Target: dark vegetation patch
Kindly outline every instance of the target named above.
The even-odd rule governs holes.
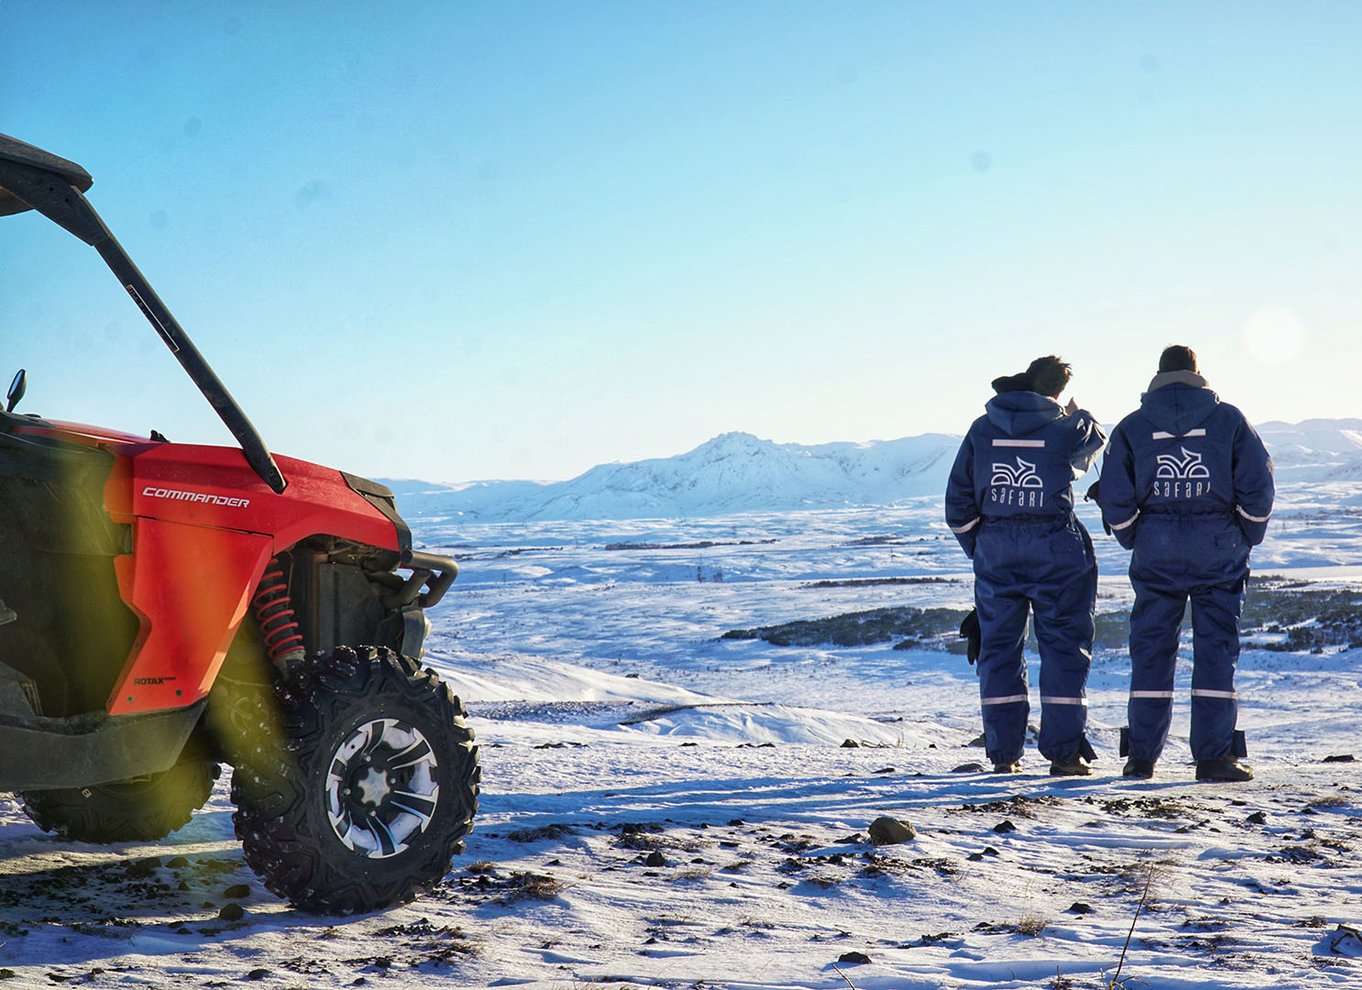
[[[946,809],[951,813],[968,813],[979,812],[993,814],[1013,815],[1028,818],[1037,817],[1038,809],[1057,806],[1062,803],[1062,799],[1049,794],[1042,794],[1035,797],[1016,795],[1008,799],[988,802],[963,804],[959,809]]]
[[[867,878],[901,875],[919,868],[913,863],[908,863],[895,857],[882,855],[874,853],[865,853],[862,858],[867,863],[858,871],[858,875]]]
[[[697,851],[704,846],[702,842],[685,836],[665,833],[663,827],[656,823],[625,823],[618,826],[618,833],[614,840],[614,845],[618,848],[635,851],[656,852],[663,850]]]
[[[525,871],[515,871],[504,882],[505,891],[499,898],[500,903],[507,904],[522,900],[541,901],[554,900],[567,886],[560,880],[552,876]]]
[[[548,825],[532,828],[514,830],[506,834],[506,838],[515,842],[526,843],[547,840],[558,840],[577,833],[572,825],[557,823],[553,823]]]
[[[1276,651],[1321,653],[1327,648],[1362,648],[1362,591],[1351,589],[1318,589],[1304,582],[1275,579],[1251,579],[1240,628],[1246,644]],[[963,608],[892,606],[725,632],[722,640],[762,640],[777,646],[870,646],[893,642],[895,649],[934,649],[963,655],[966,643],[958,635],[959,625],[967,613]],[[1128,644],[1130,629],[1128,610],[1112,610],[1095,615],[1095,649],[1124,650]],[[848,587],[857,585],[951,583],[951,578],[870,578],[815,582],[804,587]],[[1028,635],[1028,649],[1035,650],[1034,634]],[[1184,629],[1190,629],[1190,616],[1184,619]]]
[[[619,826],[619,835],[615,841],[616,847],[638,851],[651,851],[660,849],[671,844],[662,835],[662,827],[655,823],[624,823]]]
[[[984,934],[1016,934],[1034,938],[1041,934],[1048,925],[1047,920],[1036,915],[1027,915],[1013,922],[991,922],[981,921],[974,926],[974,931]]]
[[[236,876],[244,867],[238,857],[197,856],[192,859],[180,855],[166,860],[158,856],[108,862],[67,864],[29,874],[8,877],[0,890],[0,910],[7,916],[0,924],[0,936],[15,938],[28,936],[30,924],[59,924],[81,934],[123,939],[133,937],[137,928],[156,923],[146,919],[147,913],[180,913],[190,916],[216,915],[230,907],[246,913],[230,900],[224,905],[225,890],[235,894],[240,885],[224,883],[226,878]]]
[[[1311,589],[1306,582],[1271,579],[1251,579],[1243,614],[1242,627],[1253,632],[1284,635],[1284,639],[1256,644],[1269,650],[1322,652],[1326,647],[1362,648],[1362,593],[1356,589]]]
[[[893,585],[913,586],[918,585],[945,585],[962,583],[959,578],[923,577],[908,577],[858,578],[834,580],[823,580],[804,583],[801,587],[807,589],[862,587]]]
[[[1100,801],[1103,811],[1113,816],[1130,815],[1138,817],[1178,820],[1198,816],[1203,810],[1185,801],[1158,797],[1141,797],[1135,798],[1119,797]]]
[[[911,860],[910,865],[916,868],[933,871],[940,876],[954,876],[961,872],[960,865],[944,857],[936,857],[934,858],[919,858]]]
[[[1128,646],[1130,631],[1130,619],[1128,611],[1110,611],[1099,613],[1095,617],[1094,649],[1124,649]]]
[[[961,621],[967,613],[962,609],[903,606],[865,610],[822,619],[795,621],[778,625],[728,631],[720,638],[731,640],[763,640],[777,646],[809,646],[830,644],[840,646],[867,646],[898,640],[897,648],[913,648],[928,642],[940,647],[945,646],[944,637],[956,635]]]
[[[1279,853],[1264,856],[1264,862],[1273,864],[1312,865],[1324,862],[1331,866],[1334,865],[1326,853],[1315,847],[1296,845],[1282,847]]]
[[[495,904],[508,905],[523,901],[549,901],[554,899],[567,887],[563,881],[553,876],[529,871],[511,871],[503,873],[498,867],[469,874],[451,874],[436,888],[435,895],[452,902],[460,902],[470,897],[489,900]]]
[[[747,546],[773,544],[777,542],[773,537],[757,540],[717,541],[706,540],[697,542],[668,544],[647,542],[617,542],[605,544],[603,550],[610,551],[643,550],[647,551],[668,550],[699,550],[730,546]]]

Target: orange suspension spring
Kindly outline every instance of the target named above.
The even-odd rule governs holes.
[[[284,570],[276,556],[268,564],[252,603],[270,660],[276,662],[301,658],[304,654],[304,643],[292,604]]]

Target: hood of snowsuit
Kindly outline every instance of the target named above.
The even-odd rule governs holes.
[[[1150,384],[1150,390],[1141,396],[1141,410],[1155,426],[1176,436],[1184,436],[1190,430],[1201,426],[1214,412],[1220,401],[1217,394],[1206,385],[1204,377],[1186,372],[1171,372],[1157,375]]]
[[[997,395],[986,403],[985,410],[989,420],[996,426],[1012,436],[1023,436],[1034,432],[1062,418],[1065,412],[1055,399],[1028,391],[1008,391]]]

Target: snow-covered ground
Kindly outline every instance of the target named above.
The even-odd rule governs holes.
[[[436,612],[428,660],[467,701],[484,762],[482,807],[467,849],[436,893],[401,909],[351,919],[304,916],[267,894],[246,868],[233,836],[224,782],[190,825],[161,843],[103,848],[58,841],[36,830],[9,798],[0,798],[0,974],[14,985],[339,987],[354,986],[766,988],[1108,988],[1135,919],[1120,985],[1161,989],[1362,986],[1362,946],[1337,927],[1362,923],[1362,763],[1358,721],[1362,648],[1308,655],[1247,650],[1240,667],[1241,719],[1258,779],[1246,785],[1196,785],[1186,758],[1186,669],[1171,745],[1152,782],[1124,781],[1116,751],[1129,669],[1122,650],[1097,655],[1089,688],[1098,773],[1089,779],[1052,779],[1033,750],[1020,777],[983,774],[975,678],[962,656],[889,647],[788,647],[719,638],[724,631],[889,605],[968,606],[967,562],[941,524],[939,498],[925,496],[892,508],[756,513],[697,519],[470,524],[435,511],[412,520],[419,543],[460,557],[462,576]],[[1256,566],[1331,586],[1362,585],[1362,490],[1352,481],[1287,486]],[[1129,600],[1122,552],[1100,535],[1102,611]],[[871,846],[866,829],[882,814],[911,822],[918,836],[900,845]],[[873,578],[918,578],[914,583],[864,583]]]

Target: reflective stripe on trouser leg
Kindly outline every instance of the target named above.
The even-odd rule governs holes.
[[[1136,599],[1131,615],[1130,653],[1132,669],[1131,689],[1128,706],[1129,756],[1156,762],[1163,752],[1171,722],[1178,643],[1186,600],[1185,594],[1152,587],[1131,575]]]
[[[1029,706],[1025,664],[1023,650],[1028,607],[1027,599],[989,595],[980,587],[986,582],[976,581],[976,601],[981,631],[980,654],[977,663],[986,753],[994,764],[1008,764],[1020,760],[1024,749]]]
[[[1193,756],[1197,760],[1222,758],[1232,753],[1234,732],[1237,720],[1237,702],[1234,691],[1234,675],[1239,655],[1239,622],[1243,598],[1243,581],[1227,586],[1197,588],[1191,594],[1194,664],[1192,682],[1190,742]]]
[[[1084,553],[1052,557],[1045,581],[1037,589],[1032,605],[1040,664],[1039,678],[1042,714],[1037,745],[1043,757],[1054,761],[1069,760],[1086,749],[1087,704],[1086,683],[1091,662],[1097,577],[1096,565],[1087,549],[1090,544],[1084,539]]]

